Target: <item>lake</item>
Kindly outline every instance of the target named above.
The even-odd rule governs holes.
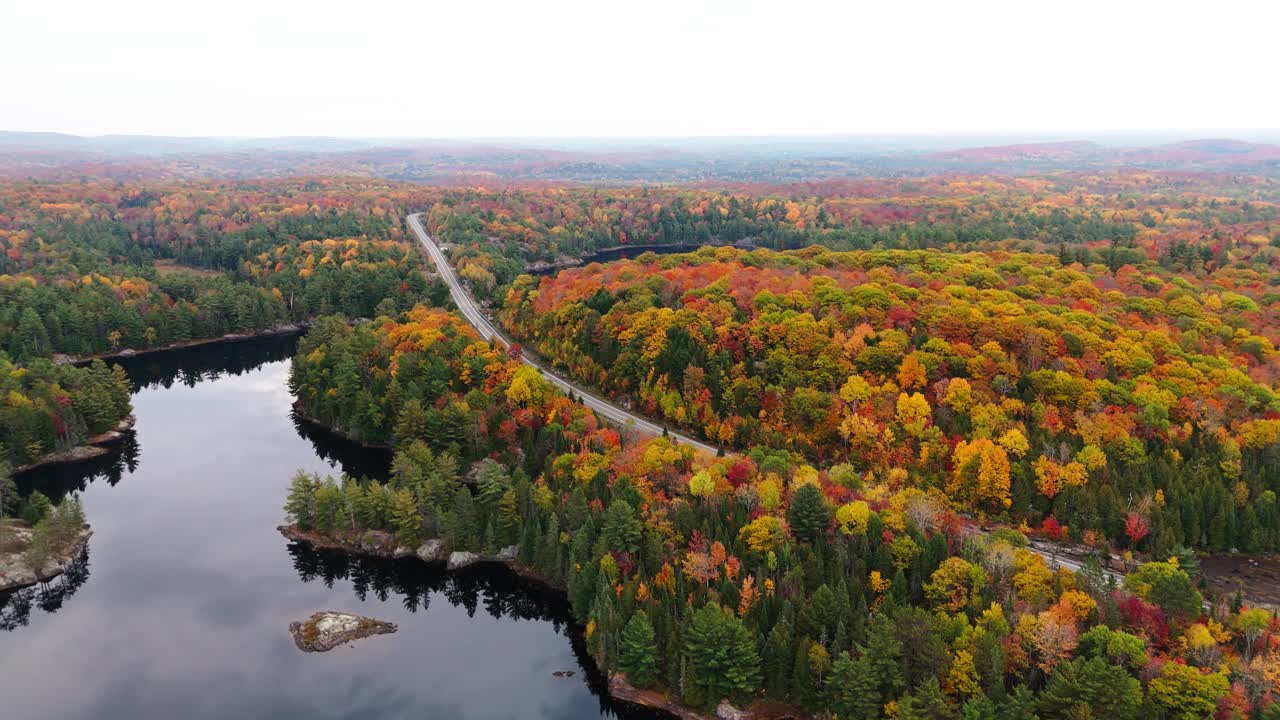
[[[563,596],[538,588],[498,566],[480,566],[455,575],[412,559],[393,561],[353,558],[292,545],[277,533],[289,480],[296,470],[386,476],[388,454],[363,450],[293,418],[287,376],[295,338],[267,338],[136,357],[123,362],[135,384],[136,431],[111,454],[85,465],[40,468],[17,478],[24,493],[36,487],[53,497],[78,491],[94,533],[84,560],[51,585],[0,598],[0,713],[6,720],[80,718],[430,718],[443,719],[656,717],[629,705],[614,706],[601,692],[603,680],[587,657]],[[399,631],[320,654],[304,654],[294,646],[287,625],[320,610],[351,611],[398,624]]]

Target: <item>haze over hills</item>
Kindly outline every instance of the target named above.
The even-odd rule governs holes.
[[[180,137],[137,135],[81,136],[57,133],[0,131],[0,177],[65,179],[79,176],[176,179],[335,174],[426,182],[466,181],[481,178],[592,182],[676,182],[729,181],[788,182],[889,174],[914,175],[940,172],[1002,172],[1011,173],[1123,168],[1233,172],[1280,176],[1280,134],[1240,131],[1246,139],[1224,136],[1189,138],[1163,134],[1117,134],[1084,139],[1052,136],[1012,137],[946,135],[722,137],[718,138],[510,138],[476,139],[289,137],[256,138]]]

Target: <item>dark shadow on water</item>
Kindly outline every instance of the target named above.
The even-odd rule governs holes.
[[[63,498],[70,494],[85,491],[90,483],[104,481],[111,486],[116,486],[125,474],[135,472],[141,461],[140,446],[135,432],[131,429],[118,441],[110,445],[106,454],[97,457],[71,463],[62,463],[40,466],[13,476],[20,495],[24,497],[37,489],[48,497],[55,503],[60,503]]]
[[[384,481],[389,477],[392,458],[392,452],[387,449],[366,447],[339,435],[324,427],[307,419],[294,410],[291,414],[294,426],[300,436],[311,442],[317,456],[348,475]]]
[[[11,631],[28,624],[33,609],[37,608],[47,613],[55,613],[81,587],[87,582],[89,575],[89,548],[87,544],[82,552],[65,567],[63,574],[48,582],[0,594],[0,630]]]
[[[295,351],[300,334],[287,334],[211,343],[190,347],[142,354],[129,358],[111,359],[110,364],[118,364],[125,370],[133,384],[134,391],[149,387],[169,388],[177,383],[191,388],[203,381],[214,380],[227,375],[238,376],[258,368],[267,363],[289,359]]]
[[[145,388],[170,388],[176,383],[189,387],[228,375],[238,376],[257,369],[268,363],[290,359],[297,345],[299,334],[288,334],[213,343],[110,360],[109,364],[119,364],[127,373],[134,393]],[[129,430],[121,440],[110,445],[107,454],[81,461],[40,466],[14,476],[21,496],[38,489],[56,503],[71,492],[84,491],[89,483],[102,480],[114,487],[126,472],[136,471],[141,459],[141,449],[135,432]]]
[[[464,608],[470,617],[482,611],[493,617],[548,622],[569,642],[577,662],[577,671],[599,702],[601,711],[624,720],[665,720],[671,716],[611,699],[607,691],[608,681],[587,652],[581,627],[574,623],[565,594],[522,577],[500,564],[482,563],[458,572],[448,572],[442,564],[426,564],[415,558],[394,560],[348,554],[340,551],[317,549],[305,543],[292,542],[287,546],[295,568],[303,582],[319,581],[329,588],[338,580],[350,581],[357,598],[363,602],[371,595],[383,602],[397,596],[409,612],[426,611],[435,597],[442,598],[453,606]]]

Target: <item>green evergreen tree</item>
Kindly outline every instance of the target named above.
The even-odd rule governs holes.
[[[1038,705],[1039,713],[1043,720],[1071,720],[1082,717],[1111,718],[1118,720],[1132,720],[1139,715],[1143,697],[1141,684],[1124,669],[1110,664],[1100,658],[1078,658],[1058,665],[1040,697]]]
[[[804,542],[812,543],[821,535],[825,533],[831,521],[831,514],[821,491],[815,483],[806,483],[794,492],[788,512],[788,521],[796,538]]]
[[[914,692],[902,697],[899,703],[899,720],[953,720],[956,716],[955,709],[951,706],[942,690],[936,677],[928,677],[918,686]]]
[[[618,499],[611,503],[606,511],[603,529],[603,536],[607,547],[610,551],[633,553],[639,550],[643,526],[631,505],[625,500]]]
[[[827,705],[842,718],[853,720],[880,718],[883,705],[880,701],[880,691],[877,681],[872,672],[870,662],[865,655],[856,660],[851,659],[849,653],[845,652],[839,655],[833,664],[827,687]]]
[[[648,688],[657,680],[657,649],[653,627],[644,610],[636,610],[622,632],[618,656],[618,666],[627,676],[631,683],[637,687]]]
[[[303,530],[309,530],[314,527],[316,514],[315,503],[315,491],[319,484],[319,478],[299,470],[292,479],[284,508],[287,518]]]
[[[504,547],[515,543],[519,536],[520,528],[520,517],[514,489],[508,489],[503,495],[498,504],[497,518],[498,522],[497,543]]]
[[[405,489],[399,489],[392,494],[390,500],[390,520],[400,544],[411,548],[416,548],[420,540],[419,536],[422,524],[422,519],[418,512],[417,505],[412,493]]]
[[[905,688],[901,665],[903,654],[903,648],[892,619],[882,612],[874,617],[868,630],[867,646],[864,653],[868,663],[868,669],[879,692],[882,701],[897,697]]]
[[[744,624],[733,614],[725,611],[717,604],[709,602],[692,615],[686,634],[685,653],[689,662],[689,681],[698,686],[706,704],[714,705],[722,698],[737,698],[752,692],[759,682],[760,662],[755,640]]]

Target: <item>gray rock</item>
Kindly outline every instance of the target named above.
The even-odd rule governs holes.
[[[444,545],[442,541],[438,539],[433,539],[425,542],[417,549],[415,554],[422,560],[429,563],[444,560]]]
[[[719,720],[747,720],[749,716],[747,713],[734,707],[726,700],[722,699],[716,710],[716,718]]]
[[[451,571],[456,570],[470,566],[479,561],[480,557],[474,553],[468,552],[454,552],[449,555],[447,562],[447,569]]]
[[[378,634],[394,633],[398,629],[395,624],[348,613],[328,611],[314,613],[307,621],[290,623],[290,631],[298,648],[306,652],[324,652],[348,642]]]
[[[397,546],[391,555],[395,559],[405,558],[413,556],[415,553],[414,549],[404,546]]]
[[[515,560],[518,556],[518,546],[514,545],[510,545],[500,550],[494,555],[493,559],[499,561],[505,562]]]
[[[34,568],[29,565],[25,552],[33,536],[33,531],[24,527],[12,527],[11,543],[14,549],[9,552],[0,552],[0,593],[49,580],[63,572],[65,566],[82,551],[92,533],[87,524],[74,539],[63,548],[56,550],[51,548],[41,568]]]

